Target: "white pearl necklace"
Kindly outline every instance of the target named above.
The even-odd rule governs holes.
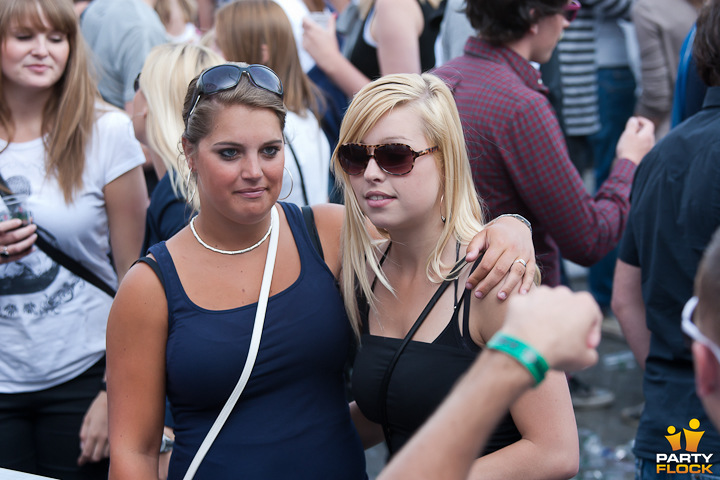
[[[193,217],[190,222],[190,228],[196,240],[205,248],[214,252],[226,255],[234,255],[246,253],[252,251],[258,247],[269,237],[272,230],[272,221],[268,230],[264,236],[255,244],[249,247],[244,249],[231,251],[219,249],[211,246],[202,240],[196,231],[194,224],[196,217]]]

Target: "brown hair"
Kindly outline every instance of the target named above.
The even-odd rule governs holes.
[[[720,3],[716,0],[710,0],[703,8],[698,16],[696,33],[693,45],[693,57],[695,61],[699,75],[705,84],[709,86],[720,86]]]
[[[197,82],[201,74],[190,81],[184,101],[182,115],[185,129],[181,137],[191,144],[196,145],[209,134],[213,127],[217,112],[222,108],[237,105],[260,109],[268,109],[274,112],[278,118],[282,131],[285,126],[286,109],[281,96],[259,87],[250,82],[247,76],[243,75],[236,87],[210,95],[204,95],[197,101],[194,111],[190,114],[195,96]],[[238,62],[236,64],[242,66],[248,65]]]
[[[54,91],[43,112],[42,130],[47,136],[44,140],[46,152],[46,172],[48,176],[55,176],[63,192],[66,203],[72,203],[74,193],[82,187],[82,177],[85,165],[85,151],[95,119],[95,102],[100,99],[95,82],[90,73],[88,58],[72,3],[67,0],[3,0],[0,4],[0,32],[5,32],[0,42],[4,43],[12,27],[23,26],[44,32],[43,15],[53,28],[67,35],[69,46],[69,54],[65,71],[54,87]],[[0,124],[8,133],[8,144],[12,142],[15,126],[12,114],[5,103],[0,102]],[[0,92],[3,92],[3,81],[0,75]]]
[[[466,0],[466,14],[473,28],[477,30],[485,41],[495,45],[503,45],[521,38],[530,30],[531,26],[537,22],[543,17],[561,12],[563,6],[567,4],[567,0]]]
[[[225,58],[229,61],[264,64],[276,72],[284,86],[284,99],[287,109],[301,116],[309,109],[320,121],[324,104],[321,92],[302,70],[291,25],[283,9],[272,0],[239,0],[226,5],[217,11],[215,25],[216,41]],[[267,49],[267,61],[263,62],[263,47]]]
[[[260,109],[268,109],[275,113],[279,121],[280,129],[284,130],[285,125],[286,109],[280,96],[264,89],[257,87],[248,79],[246,75],[242,75],[237,86],[228,90],[221,91],[215,94],[200,97],[191,116],[190,112],[193,107],[197,82],[202,73],[190,81],[184,102],[182,116],[185,128],[181,137],[195,149],[200,141],[208,135],[214,126],[216,117],[220,109],[231,106],[238,105]],[[191,172],[188,183],[188,191],[196,190],[196,180],[194,172]],[[236,63],[242,66],[248,66],[243,63]],[[187,161],[186,157],[179,160]],[[252,126],[245,126],[246,129]]]

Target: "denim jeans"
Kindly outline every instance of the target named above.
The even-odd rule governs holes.
[[[633,114],[635,103],[635,92],[636,84],[632,73],[629,68],[600,68],[598,72],[598,92],[601,129],[598,133],[590,137],[590,143],[593,150],[594,172],[596,189],[608,178],[612,164],[615,158],[615,148],[627,121]],[[609,307],[617,252],[613,250],[604,258],[590,268],[588,281],[590,290],[598,303],[603,307]]]
[[[714,464],[712,470],[713,474],[692,474],[656,473],[656,464],[655,462],[640,458],[636,458],[635,480],[716,480],[720,480],[720,466]]]

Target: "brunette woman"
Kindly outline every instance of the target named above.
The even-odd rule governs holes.
[[[228,479],[307,478],[365,478],[363,449],[351,420],[344,392],[343,367],[355,339],[336,285],[340,272],[340,232],[345,208],[338,205],[313,206],[315,222],[306,220],[298,206],[277,202],[281,190],[285,149],[283,87],[276,74],[263,65],[225,64],[207,69],[191,83],[185,100],[183,146],[191,173],[191,188],[201,203],[198,216],[174,237],[151,248],[151,260],[133,267],[120,288],[110,316],[108,335],[108,381],[112,456],[111,479],[156,479],[166,391],[172,407],[176,438],[168,477],[182,478],[192,465],[199,465],[194,478]],[[498,268],[489,283],[496,284],[518,257],[532,258],[529,230],[515,219],[506,219],[479,235],[471,256],[491,242],[483,272]],[[248,381],[217,436],[206,436],[241,378]],[[203,460],[193,462],[205,438],[213,439]],[[515,269],[506,290],[521,280],[526,284],[532,280]]]
[[[43,237],[113,289],[135,259],[142,240],[147,195],[140,166],[144,160],[140,146],[132,136],[129,117],[102,102],[88,70],[88,60],[71,1],[63,0],[6,0],[0,3],[1,60],[0,95],[0,171],[9,191],[25,196],[27,217],[0,221],[0,424],[0,467],[65,479],[106,478],[107,462],[96,463],[108,455],[106,394],[104,388],[105,327],[112,297],[57,263],[36,245],[39,226],[45,230]]]

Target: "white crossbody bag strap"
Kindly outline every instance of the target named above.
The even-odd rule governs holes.
[[[192,480],[200,464],[229,416],[247,383],[252,371],[258,353],[264,322],[270,287],[272,279],[277,251],[279,232],[279,224],[278,213],[274,205],[271,211],[271,226],[272,230],[269,240],[269,245],[255,319],[248,355],[242,372],[237,384],[195,455],[185,475],[183,480]]]

